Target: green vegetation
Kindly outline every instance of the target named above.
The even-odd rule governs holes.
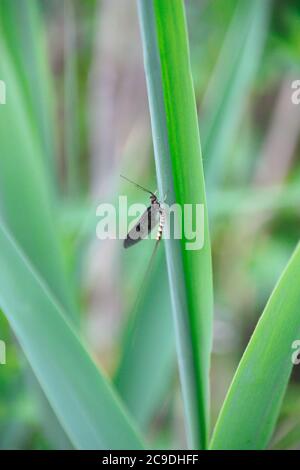
[[[217,0],[213,2],[173,0],[140,0],[119,8],[119,0],[105,2],[57,1],[0,0],[0,78],[7,86],[7,103],[0,106],[0,339],[6,343],[6,365],[0,365],[0,449],[138,449],[142,448],[245,449],[294,449],[300,447],[300,369],[292,365],[293,342],[300,339],[299,153],[300,107],[291,103],[292,81],[300,78],[300,7],[291,0],[280,4],[276,1]],[[186,240],[163,240],[145,285],[142,280],[154,245],[147,241],[123,251],[119,240],[101,241],[96,238],[96,206],[102,202],[117,202],[118,194],[127,194],[130,202],[146,202],[145,194],[119,179],[120,172],[154,191],[157,182],[161,200],[166,195],[168,204],[204,204],[204,247],[199,251],[186,250]]]

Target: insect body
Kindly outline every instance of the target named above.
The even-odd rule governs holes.
[[[135,183],[127,178],[123,176],[121,176],[141,189],[149,193],[150,195],[150,205],[147,209],[143,214],[137,223],[129,232],[124,242],[124,247],[128,248],[137,243],[148,236],[151,231],[158,225],[158,228],[156,238],[157,243],[161,240],[165,221],[165,216],[164,211],[156,195],[152,192]]]
[[[159,213],[160,217],[159,218],[159,225],[157,234],[156,239],[158,242],[160,241],[162,237],[163,229],[165,222],[165,213],[161,206],[160,205]]]
[[[140,292],[143,292],[149,275],[151,271],[159,244],[162,237],[163,229],[165,221],[165,212],[155,193],[152,192],[121,175],[125,179],[141,189],[150,194],[150,205],[140,218],[133,228],[129,232],[124,242],[124,247],[127,248],[135,244],[147,236],[158,225],[156,236],[156,240],[154,248],[149,261]],[[139,295],[135,303],[133,310],[136,310],[139,300]]]

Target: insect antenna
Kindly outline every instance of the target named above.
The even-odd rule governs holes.
[[[154,197],[156,198],[155,194],[151,191],[147,189],[142,186],[131,180],[125,176],[121,174],[120,176],[124,179],[126,180],[137,187],[146,192],[150,194]]]
[[[151,195],[151,204],[148,208],[144,213],[135,227],[139,226],[139,232],[141,232],[141,228],[145,223],[145,219],[148,226],[146,226],[148,235],[152,230],[152,224],[149,228],[149,213],[151,219],[151,214],[155,211],[156,214],[159,214],[159,224],[156,236],[156,240],[154,248],[150,258],[146,272],[143,278],[141,286],[138,294],[133,306],[132,311],[133,316],[135,316],[143,294],[146,289],[146,284],[147,286],[149,276],[153,266],[156,253],[160,242],[162,238],[163,228],[165,221],[165,212],[158,201],[156,195],[152,192],[147,189],[124,176],[120,175],[123,178],[144,191]],[[141,239],[129,241],[131,240],[130,236],[133,229],[129,231],[129,232],[124,242],[124,247],[127,248],[135,243]],[[137,326],[135,326],[133,331],[132,340],[135,343],[135,339],[137,330]]]

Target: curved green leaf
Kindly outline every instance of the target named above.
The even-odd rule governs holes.
[[[6,84],[6,104],[0,106],[0,214],[13,235],[33,264],[47,283],[58,300],[64,305],[66,313],[76,321],[78,317],[65,275],[63,258],[56,227],[53,207],[54,203],[50,186],[42,159],[42,149],[39,139],[29,123],[30,119],[22,91],[9,55],[3,43],[0,43],[0,72],[1,78]]]
[[[283,397],[292,369],[292,345],[295,340],[300,339],[300,291],[299,287],[300,271],[300,245],[299,245],[282,275],[269,300],[243,356],[231,385],[216,425],[211,444],[211,449],[261,449],[265,448],[271,437],[278,415]]]
[[[17,337],[44,392],[73,445],[81,449],[140,449],[142,445],[132,424],[113,389],[91,359],[80,341],[67,321],[62,306],[58,304],[45,284],[10,234],[0,219],[0,305]]]
[[[203,249],[196,251],[187,251],[185,245],[186,240],[165,240],[168,270],[173,308],[180,374],[184,401],[189,445],[193,448],[206,448],[208,430],[209,372],[211,341],[212,299],[212,280],[210,247],[203,174],[197,115],[191,73],[184,8],[182,0],[160,0],[156,1],[140,0],[139,5],[144,54],[156,164],[160,194],[168,196],[168,204],[179,203],[183,209],[184,203],[203,204],[205,209],[205,243]]]
[[[232,21],[226,35],[221,52],[209,83],[203,102],[203,121],[200,126],[201,130],[206,165],[205,169],[206,181],[209,191],[216,189],[223,179],[231,149],[238,130],[242,115],[248,100],[250,91],[262,54],[268,29],[271,0],[252,0],[251,2],[243,1],[238,2]]]
[[[13,65],[16,78],[19,86],[25,99],[24,103],[28,110],[27,119],[31,125],[31,132],[35,134],[33,138],[38,138],[42,146],[43,151],[39,155],[45,164],[47,171],[47,176],[50,183],[56,185],[55,151],[54,128],[54,102],[52,78],[48,61],[47,47],[39,7],[41,6],[37,0],[25,1],[27,0],[0,0],[0,29],[1,41],[6,47]],[[8,90],[10,91],[9,81]]]
[[[249,90],[256,72],[265,39],[270,2],[253,1],[255,2],[239,2],[234,6],[232,20],[228,28],[222,49],[212,75],[204,101],[201,106],[203,110],[200,126],[204,160],[208,165],[208,170],[213,170],[209,176],[209,184],[214,188],[224,175],[228,163],[225,157],[230,154],[231,147],[239,125],[242,112],[249,97]],[[148,335],[153,334],[152,340],[160,344],[160,361],[156,361],[156,355],[148,354],[148,341],[135,343],[132,338],[125,343],[120,366],[123,376],[118,382],[120,394],[131,406],[132,411],[137,413],[137,417],[145,425],[155,410],[154,402],[160,403],[160,392],[166,389],[166,382],[170,377],[164,372],[171,362],[171,345],[173,341],[169,333],[171,319],[168,312],[172,307],[167,305],[168,292],[160,288],[159,300],[165,307],[162,311],[152,307],[153,324],[160,328],[147,329]],[[257,190],[251,196],[235,190],[218,193],[210,192],[208,199],[211,220],[225,211],[241,211],[241,205],[261,207],[262,194],[257,195]],[[146,327],[150,308],[142,303],[136,317],[140,335]],[[148,34],[147,43],[148,54],[150,58],[150,48],[154,51],[156,47],[155,36],[150,38]],[[160,83],[152,78],[155,96],[160,96]],[[153,277],[163,278],[164,267],[162,261],[159,268]],[[143,376],[139,372],[143,357],[147,364]],[[144,296],[151,297],[148,292],[153,292],[150,279]],[[160,374],[161,380],[150,381],[153,374]],[[200,18],[199,29],[205,28],[205,18]],[[274,195],[269,194],[270,203],[274,202]],[[151,400],[144,400],[145,392]],[[240,205],[235,204],[236,198],[240,201]],[[144,21],[150,21],[149,14]],[[155,67],[153,59],[151,63],[151,67]],[[145,372],[150,380],[145,380]],[[281,203],[285,195],[281,194]],[[212,163],[216,159],[216,166]],[[238,42],[239,48],[235,47]]]

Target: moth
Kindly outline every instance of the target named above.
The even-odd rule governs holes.
[[[121,175],[121,177],[133,184],[137,187],[151,195],[150,196],[150,205],[140,218],[133,228],[129,231],[125,239],[123,244],[124,248],[128,248],[134,245],[148,236],[156,226],[157,227],[156,240],[156,248],[162,237],[163,229],[165,221],[165,214],[161,204],[157,197],[155,193],[132,181],[125,176]]]

